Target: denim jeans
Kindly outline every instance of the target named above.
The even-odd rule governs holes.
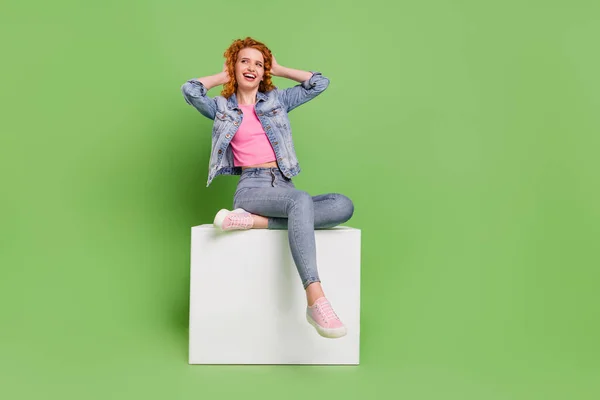
[[[242,172],[234,197],[234,208],[241,208],[253,214],[268,217],[268,229],[287,229],[291,252],[304,288],[314,282],[320,282],[316,260],[316,250],[314,230],[330,228],[345,222],[349,220],[353,214],[354,208],[352,201],[346,196],[335,193],[311,196],[306,192],[296,189],[291,179],[284,176],[278,168],[247,168]]]

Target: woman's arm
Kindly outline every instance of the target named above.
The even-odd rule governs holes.
[[[296,81],[300,83],[309,80],[313,74],[311,72],[294,69],[280,66],[273,55],[272,61],[272,65],[271,70],[272,75],[289,79]]]
[[[271,71],[272,75],[286,78],[294,80],[301,84],[282,90],[278,90],[278,95],[280,100],[284,105],[288,112],[302,104],[303,104],[314,98],[324,91],[329,86],[329,79],[325,77],[319,72],[309,72],[280,66],[273,56]]]
[[[213,87],[227,83],[229,80],[229,76],[225,69],[225,64],[224,66],[224,70],[216,74],[208,76],[190,80],[183,84],[181,88],[184,97],[187,103],[193,106],[202,114],[208,118],[214,120],[216,112],[216,105],[215,101],[207,96],[207,92]]]
[[[226,64],[224,63],[222,71],[214,75],[203,77],[197,79],[206,87],[207,91],[216,86],[222,85],[226,83],[230,80],[227,70]]]

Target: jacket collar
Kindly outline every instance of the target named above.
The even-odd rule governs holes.
[[[229,109],[234,109],[238,108],[238,104],[236,95],[234,92],[227,100],[227,105]],[[259,101],[263,101],[267,100],[268,96],[264,93],[259,91],[258,93],[257,91],[257,104]]]

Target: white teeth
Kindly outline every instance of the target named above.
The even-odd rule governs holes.
[[[245,77],[253,78],[254,80],[255,76],[256,75],[249,74],[244,74]]]

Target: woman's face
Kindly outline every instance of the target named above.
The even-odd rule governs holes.
[[[238,84],[238,88],[249,90],[257,88],[264,77],[264,58],[262,54],[259,50],[252,48],[245,48],[239,51],[235,67],[235,76]]]

